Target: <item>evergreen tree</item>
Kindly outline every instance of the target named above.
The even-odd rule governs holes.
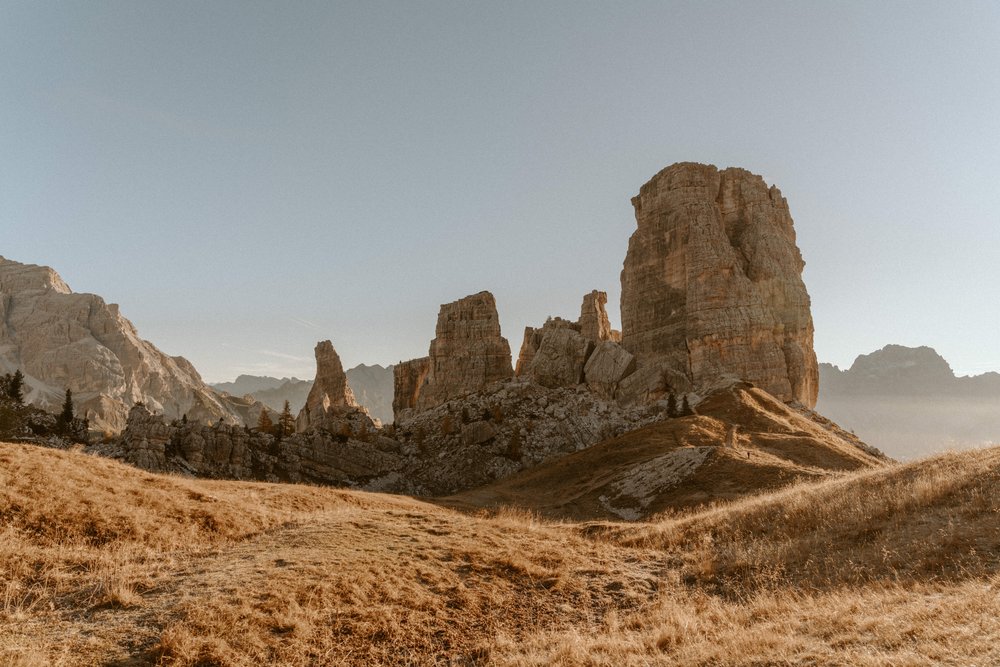
[[[182,424],[186,425],[188,422],[187,416],[186,413],[184,413],[181,420]]]
[[[11,399],[20,404],[24,402],[22,390],[24,381],[24,376],[20,369],[17,369],[11,378],[8,390],[9,396]]]
[[[262,433],[271,433],[275,427],[266,409],[261,409],[261,411],[257,423],[257,429]]]
[[[673,418],[679,416],[678,411],[676,399],[675,395],[671,392],[668,397],[667,402],[667,408],[666,408],[668,417]]]
[[[278,425],[279,425],[280,437],[291,435],[295,432],[295,419],[291,412],[289,400],[285,400],[282,411],[279,416]]]
[[[64,424],[68,425],[73,423],[73,392],[67,388],[66,391],[66,400],[63,401],[63,411],[59,413],[59,420]]]
[[[58,422],[64,432],[69,434],[74,420],[74,409],[71,390],[67,388],[65,393],[65,397],[61,412],[58,418]]]
[[[682,416],[690,416],[695,414],[689,403],[688,397],[685,393],[683,400],[681,410]]]

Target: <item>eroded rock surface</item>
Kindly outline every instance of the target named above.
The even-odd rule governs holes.
[[[721,170],[709,165],[680,162],[661,171],[640,189],[633,201],[638,228],[631,238],[621,277],[622,344],[647,370],[633,382],[636,396],[653,389],[652,384],[671,384],[671,377],[681,376],[697,388],[729,375],[752,382],[782,400],[815,406],[818,380],[809,297],[801,277],[804,263],[795,241],[795,233],[787,202],[776,187],[769,187],[761,177],[737,168]]]
[[[300,412],[296,421],[296,430],[301,431],[330,418],[361,410],[348,383],[341,361],[330,340],[318,342],[314,350],[317,366],[316,378],[306,400],[306,404]]]
[[[398,364],[396,370],[394,410],[398,419],[400,410],[409,409],[426,410],[454,398],[482,390],[489,384],[512,376],[511,355],[508,341],[502,337],[495,299],[491,293],[484,291],[441,306],[436,327],[436,336],[431,342],[424,374],[424,361],[420,359]]]
[[[66,387],[72,390],[78,415],[89,419],[92,428],[118,432],[124,428],[128,411],[135,402],[143,402],[152,409],[173,418],[187,414],[189,420],[213,422],[221,418],[232,423],[242,421],[237,413],[229,407],[204,383],[196,370],[185,358],[166,355],[149,342],[141,339],[132,323],[120,314],[117,304],[107,304],[99,295],[74,293],[52,268],[23,264],[0,257],[0,373],[20,369],[25,375],[25,399],[49,411],[59,411]]]

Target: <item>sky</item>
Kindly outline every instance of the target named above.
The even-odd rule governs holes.
[[[426,355],[440,304],[486,289],[496,294],[503,332],[516,354],[525,325],[539,325],[549,314],[576,318],[584,292],[606,290],[610,317],[617,326],[621,266],[635,222],[630,199],[660,169],[679,160],[745,167],[781,189],[791,206],[813,308],[818,357],[841,366],[889,343],[933,346],[963,375],[1000,369],[1000,2],[274,2],[0,2],[0,255],[54,267],[76,292],[95,292],[114,304],[162,351],[189,358],[208,381],[228,380],[241,373],[313,377],[315,341],[331,339],[346,365],[388,363]]]

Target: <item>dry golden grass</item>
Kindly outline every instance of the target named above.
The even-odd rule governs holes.
[[[406,498],[302,486],[192,480],[149,474],[94,456],[0,443],[0,665],[338,665],[342,664],[663,665],[983,665],[1000,663],[1000,449],[952,454],[913,464],[853,473],[703,510],[642,523],[553,523],[520,510],[468,515]]]

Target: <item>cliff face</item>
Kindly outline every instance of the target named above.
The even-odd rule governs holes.
[[[193,366],[185,358],[168,356],[140,337],[132,323],[120,314],[118,307],[93,294],[77,294],[49,267],[24,264],[0,258],[0,371],[5,372],[20,368],[26,377],[26,400],[49,410],[59,410],[66,388],[72,389],[78,415],[88,417],[92,428],[119,431],[124,428],[129,407],[139,401],[170,419],[186,414],[191,421],[243,421],[206,386]]]
[[[804,263],[795,242],[795,233],[787,202],[776,187],[768,187],[762,178],[739,168],[720,170],[710,165],[679,163],[662,170],[640,189],[639,195],[632,199],[638,227],[630,239],[621,277],[622,345],[644,365],[657,371],[637,376],[681,384],[685,379],[696,387],[709,385],[720,377],[737,375],[785,401],[796,400],[812,408],[817,398],[818,380],[809,297],[801,277]]]
[[[451,399],[481,390],[492,382],[509,378],[513,375],[509,342],[502,337],[495,300],[491,293],[484,291],[441,306],[437,322],[435,338],[431,342],[425,370],[423,359],[397,365],[396,371],[394,407],[398,418],[399,410],[413,408],[424,410],[437,406]]]

